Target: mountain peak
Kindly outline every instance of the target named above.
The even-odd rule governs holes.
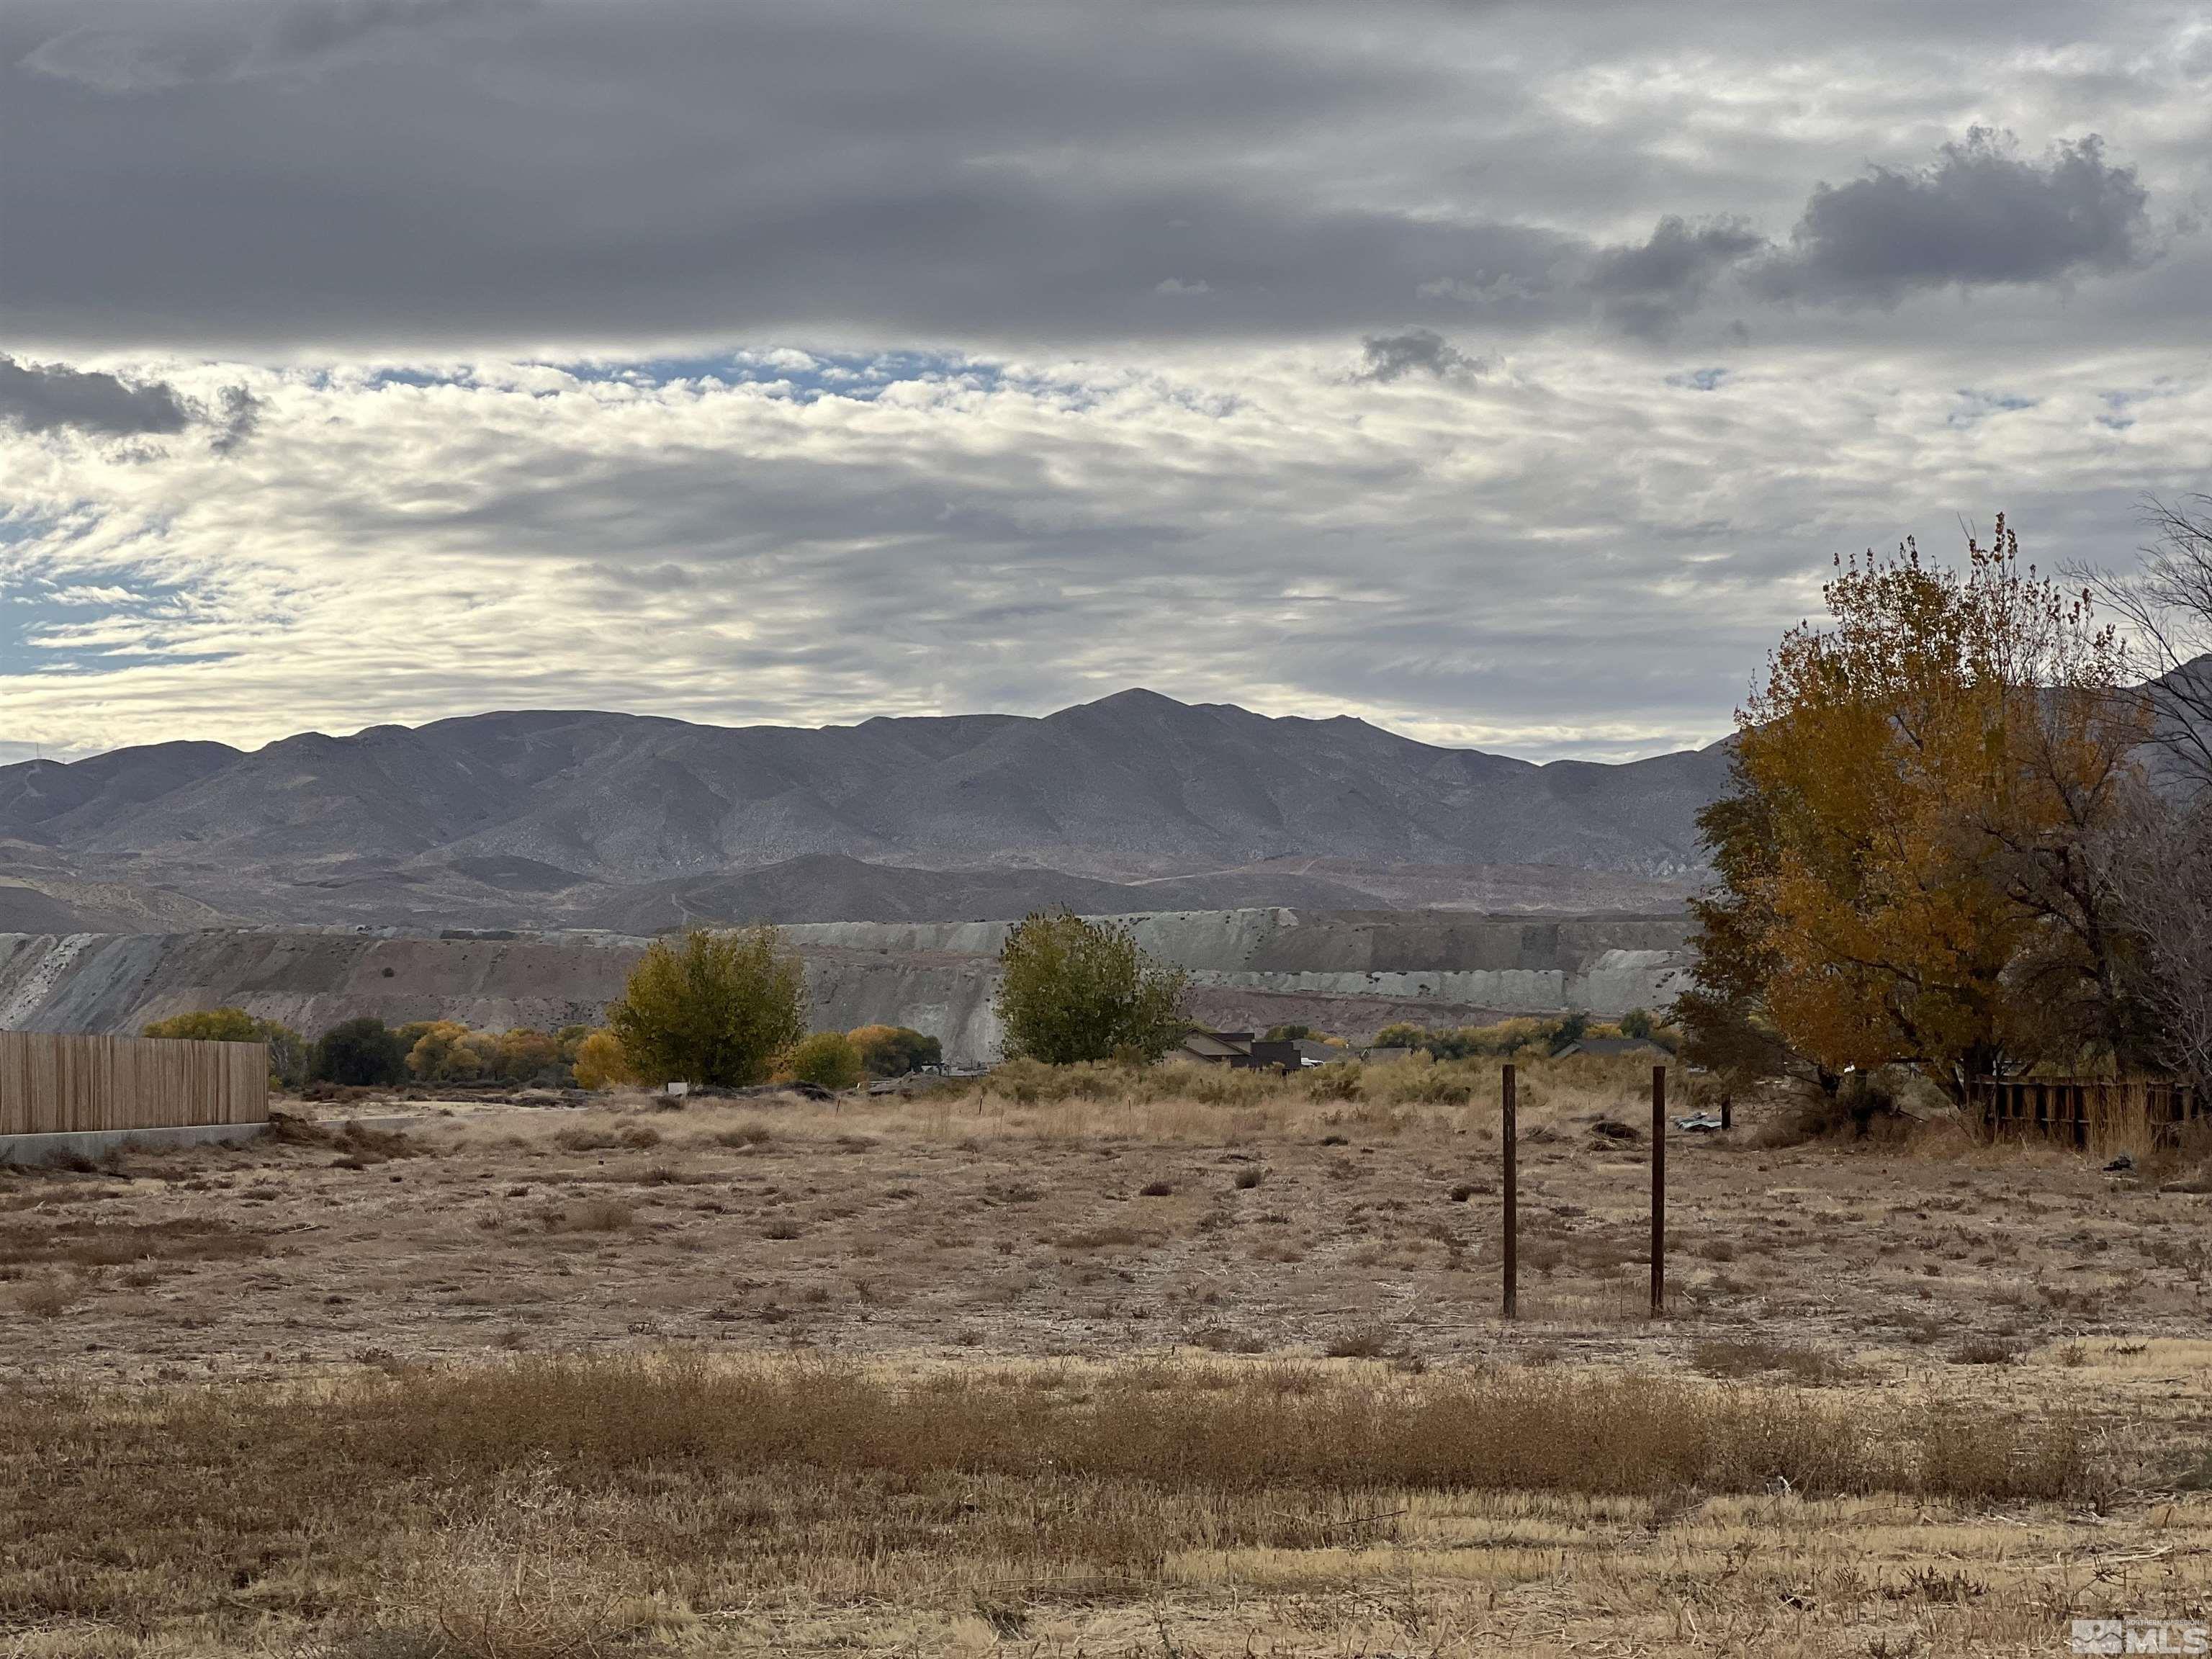
[[[1086,703],[1077,705],[1060,713],[1073,713],[1083,710],[1127,712],[1146,711],[1149,712],[1184,711],[1194,707],[1144,687],[1130,687]]]
[[[1725,784],[1724,758],[1693,756],[1552,774],[1523,763],[1421,744],[1362,722],[1266,718],[1227,703],[1189,704],[1140,686],[1038,720],[1000,716],[923,717],[821,728],[709,726],[562,711],[517,711],[334,737],[307,732],[247,754],[210,744],[122,750],[71,766],[0,769],[0,836],[53,878],[167,886],[227,915],[268,921],[393,923],[434,918],[484,926],[603,925],[639,914],[637,894],[700,891],[702,915],[745,873],[815,858],[852,861],[836,884],[896,914],[905,872],[1029,872],[1079,883],[1215,878],[1272,860],[1342,859],[1372,866],[1549,865],[1670,878],[1700,862],[1693,814]]]

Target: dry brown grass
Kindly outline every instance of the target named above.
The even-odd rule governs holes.
[[[1393,1136],[1465,1127],[1470,1108],[1497,1101],[1504,1062],[1492,1059],[1437,1062],[1419,1054],[1403,1061],[1369,1066],[1332,1066],[1290,1076],[1179,1063],[1141,1069],[1108,1065],[1052,1067],[1022,1061],[912,1097],[908,1110],[945,1126],[980,1120],[996,1127],[1046,1134],[1080,1133],[1115,1127],[1151,1139],[1314,1133],[1345,1127]],[[1550,1127],[1573,1118],[1607,1114],[1649,1085],[1650,1066],[1617,1059],[1578,1056],[1521,1066],[1518,1103],[1523,1130]]]
[[[250,1259],[268,1254],[268,1240],[219,1218],[188,1217],[143,1224],[75,1217],[45,1225],[20,1222],[0,1224],[0,1266],[68,1263],[81,1267],[112,1267],[145,1261],[210,1261]]]
[[[0,1452],[0,1525],[14,1543],[0,1567],[0,1608],[48,1627],[302,1635],[340,1623],[487,1659],[598,1653],[641,1631],[706,1632],[720,1609],[786,1606],[834,1626],[840,1609],[888,1604],[942,1619],[1045,1600],[1140,1606],[1177,1587],[1306,1592],[1381,1572],[1507,1583],[1558,1576],[1574,1543],[1618,1519],[1658,1526],[1729,1494],[1806,1504],[1884,1494],[1893,1504],[2029,1504],[2101,1494],[2107,1477],[2077,1415],[1984,1414],[1921,1394],[1857,1406],[1802,1393],[1562,1369],[1425,1375],[1269,1362],[948,1367],[916,1371],[793,1361],[716,1362],[683,1352],[601,1362],[533,1358],[469,1368],[389,1367],[306,1383],[102,1391],[16,1388],[0,1401],[13,1431]],[[1473,1520],[1485,1539],[1479,1556],[1449,1567],[1430,1552]]]
[[[409,1538],[397,1590],[376,1601],[372,1627],[384,1640],[359,1646],[414,1646],[439,1659],[600,1659],[650,1620],[653,1606],[627,1581],[636,1577],[631,1562],[616,1560],[575,1494],[538,1479],[504,1491],[495,1512],[461,1520]]]
[[[83,1298],[81,1283],[71,1277],[58,1273],[42,1273],[10,1285],[7,1295],[8,1305],[16,1313],[33,1319],[58,1320]]]
[[[541,1221],[545,1231],[557,1233],[610,1233],[627,1231],[636,1224],[636,1212],[632,1205],[616,1199],[592,1199],[554,1207],[543,1212]]]
[[[1703,1375],[1718,1378],[1745,1378],[1772,1374],[1783,1376],[1808,1386],[1838,1386],[1866,1381],[1867,1373],[1861,1368],[1824,1351],[1757,1338],[1698,1341],[1691,1347],[1691,1365]]]
[[[97,1171],[0,1175],[0,1298],[64,1286],[60,1313],[9,1319],[0,1376],[0,1654],[41,1659],[255,1652],[295,1659],[413,1659],[473,1652],[1010,1652],[1028,1655],[1470,1655],[1523,1650],[1812,1655],[2052,1651],[2069,1610],[2194,1606],[2212,1595],[2212,1485],[2191,1425],[2212,1414],[2212,1346],[2157,1334],[2202,1328],[2212,1198],[2114,1174],[2057,1148],[1978,1146],[1943,1128],[1767,1150],[1748,1144],[1784,1102],[1739,1101],[1740,1133],[1675,1143],[1669,1316],[1646,1315],[1644,1148],[1592,1133],[1598,1117],[1638,1123],[1649,1068],[1581,1063],[1523,1072],[1522,1320],[1498,1320],[1495,1066],[1377,1081],[1216,1079],[1207,1100],[1098,1074],[1052,1100],[982,1089],[908,1100],[695,1102],[683,1112],[615,1097],[585,1110],[460,1107],[381,1146],[316,1127],[264,1146],[125,1158]]]

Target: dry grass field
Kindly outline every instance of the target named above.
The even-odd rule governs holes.
[[[2118,1174],[2047,1148],[1984,1147],[1940,1124],[1869,1140],[1796,1139],[1783,1101],[1747,1105],[1734,1133],[1670,1139],[1670,1308],[1647,1312],[1645,1070],[1572,1060],[1523,1073],[1522,1320],[1498,1322],[1496,1067],[1398,1068],[1343,1100],[1322,1085],[1172,1073],[1136,1085],[1015,1073],[989,1090],[866,1101],[352,1107],[415,1115],[402,1131],[301,1127],[249,1147],[126,1156],[91,1171],[0,1172],[0,1655],[279,1654],[368,1659],[785,1652],[1369,1656],[1558,1652],[1893,1656],[2063,1653],[2070,1613],[2201,1614],[2212,1597],[2208,1194],[2183,1163]]]

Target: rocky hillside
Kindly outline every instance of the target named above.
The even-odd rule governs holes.
[[[196,1010],[234,1005],[312,1034],[364,1013],[393,1022],[451,1018],[485,1030],[598,1022],[646,943],[615,935],[425,938],[330,929],[264,928],[108,934],[0,933],[0,1029],[136,1032],[148,1021]],[[1542,919],[1420,913],[1247,909],[1139,916],[1131,924],[1146,951],[1192,972],[1192,1017],[1223,1027],[1259,1027],[1298,1020],[1361,1039],[1395,1019],[1446,1025],[1575,1006],[1603,1017],[1670,1001],[1682,966],[1683,918],[1625,916]],[[980,1062],[995,1056],[1001,1035],[993,1006],[1003,924],[834,923],[794,928],[790,939],[805,966],[811,1026],[836,1030],[874,1022],[908,1024],[939,1037],[953,1060]]]
[[[646,931],[689,920],[952,920],[1015,914],[1047,902],[1097,912],[1239,903],[1363,906],[1402,902],[1510,908],[1650,908],[1674,902],[1700,863],[1692,817],[1725,781],[1722,746],[1619,765],[1521,760],[1419,744],[1354,719],[1278,719],[1133,690],[1040,719],[994,715],[870,720],[848,728],[726,728],[604,713],[507,712],[337,737],[306,733],[249,753],[212,744],[173,744],[0,769],[0,927],[12,903],[41,929],[61,925],[97,889],[100,919],[185,902],[222,916],[269,921],[455,921],[480,926],[592,926]]]

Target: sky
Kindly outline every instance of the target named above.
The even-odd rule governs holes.
[[[1911,537],[1945,558],[2004,511],[2032,561],[2127,564],[2145,537],[2143,502],[2212,489],[2212,13],[2166,3],[1368,0],[0,0],[0,761],[187,738],[239,744],[513,708],[603,708],[725,723],[833,724],[886,714],[1043,712],[1132,686],[1282,714],[1357,714],[1422,739],[1543,757],[1625,758],[1716,738],[1782,630],[1814,611],[1834,557]]]

